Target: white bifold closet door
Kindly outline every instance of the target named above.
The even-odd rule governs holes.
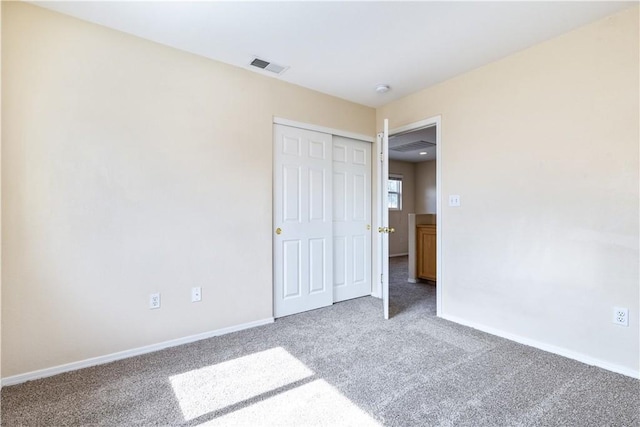
[[[274,236],[273,240],[274,274],[274,317],[281,317],[330,305],[335,302],[371,294],[371,143],[293,127],[274,124]]]
[[[280,317],[331,305],[333,301],[332,183],[332,135],[280,125],[274,125],[274,317]]]
[[[333,288],[333,302],[342,301],[371,294],[371,143],[342,137],[334,136],[333,141]]]

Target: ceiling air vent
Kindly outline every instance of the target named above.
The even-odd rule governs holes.
[[[392,147],[390,145],[389,150],[401,152],[407,152],[423,150],[427,148],[432,147],[437,144],[429,142],[427,141],[421,140],[407,143]]]
[[[279,65],[268,61],[257,58],[254,58],[249,65],[280,75],[289,67]]]

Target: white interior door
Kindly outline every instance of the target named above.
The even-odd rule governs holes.
[[[333,287],[334,293],[332,301],[336,302],[364,296],[371,295],[371,143],[338,136],[333,136],[333,248],[334,262]]]
[[[274,125],[274,314],[276,318],[331,305],[333,300],[332,189],[332,135],[280,125]]]
[[[381,273],[381,285],[383,304],[383,312],[385,320],[389,318],[389,233],[392,229],[389,228],[388,198],[388,142],[389,136],[388,119],[384,119],[384,123],[383,132],[378,134],[377,141],[378,156],[380,163],[377,169],[379,174],[378,180],[379,184],[379,190],[378,205],[379,213],[378,240],[379,238],[378,251],[379,270]]]

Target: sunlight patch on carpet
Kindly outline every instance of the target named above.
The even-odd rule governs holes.
[[[268,350],[191,371],[170,377],[170,381],[184,418],[188,421],[221,409],[238,404],[252,398],[288,385],[314,375],[311,370],[281,347],[277,347]]]
[[[352,402],[324,380],[315,380],[225,415],[201,424],[201,426],[270,426],[287,427],[327,425],[363,427],[382,425]]]

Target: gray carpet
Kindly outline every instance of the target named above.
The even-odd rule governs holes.
[[[2,426],[35,425],[226,425],[257,426],[267,425],[507,426],[640,426],[640,385],[639,381],[473,330],[435,317],[435,286],[431,284],[410,284],[406,282],[406,258],[391,259],[391,320],[383,322],[381,300],[367,297],[280,319],[276,323],[104,365],[2,389]]]

